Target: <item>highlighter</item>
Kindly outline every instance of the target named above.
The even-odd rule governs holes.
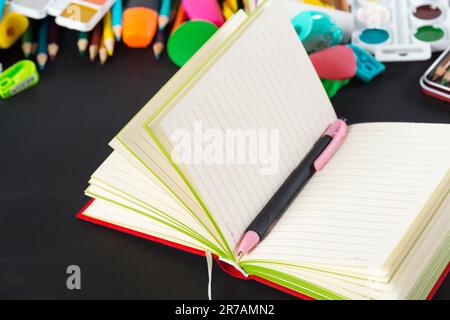
[[[152,0],[130,0],[126,9],[123,14],[123,26],[122,35],[123,41],[128,47],[135,48],[144,48],[150,45],[156,33],[158,26],[158,13],[160,1]]]

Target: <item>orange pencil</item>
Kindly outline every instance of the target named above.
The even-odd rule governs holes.
[[[97,58],[99,50],[101,38],[102,30],[102,25],[100,22],[95,28],[92,33],[91,42],[90,41],[89,52],[90,60],[93,62]]]
[[[171,32],[172,33],[182,24],[186,21],[186,15],[183,7],[182,4],[180,4],[176,15],[175,20],[172,27]]]

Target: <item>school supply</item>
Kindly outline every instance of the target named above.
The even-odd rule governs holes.
[[[351,79],[336,80],[330,79],[321,78],[321,81],[324,88],[329,98],[331,98],[335,96],[339,90],[345,86],[349,83]]]
[[[343,37],[342,42],[349,42],[351,39],[351,35],[354,29],[354,18],[352,13],[339,10],[330,9],[330,8],[306,4],[301,2],[297,0],[282,0],[283,4],[289,15],[291,19],[298,15],[300,12],[307,11],[318,11],[326,14],[339,26],[343,33]]]
[[[182,0],[182,5],[187,16],[191,20],[203,20],[208,21],[214,24],[219,27],[224,23],[224,17],[223,19],[221,8],[218,0]]]
[[[108,51],[105,44],[104,37],[104,33],[100,41],[99,51],[98,53],[101,65],[103,65],[107,62],[108,58]]]
[[[79,32],[79,36],[77,44],[78,49],[81,56],[84,56],[87,50],[88,50],[89,42],[88,37],[88,33],[84,32]]]
[[[128,6],[123,15],[123,33],[122,35],[124,43],[129,47],[134,48],[144,48],[150,45],[155,35],[158,28],[158,19],[159,1],[130,0]]]
[[[171,28],[170,28],[173,24],[176,18],[179,7],[181,7],[181,1],[174,1],[172,2],[171,3],[171,10],[169,23],[165,28],[161,29],[158,30],[153,48],[154,55],[156,60],[159,60],[161,56],[167,45],[167,43],[169,36],[171,32]]]
[[[340,43],[343,37],[342,31],[337,24],[335,24],[327,14],[316,11],[305,11],[300,13],[292,19],[292,23],[307,52],[313,52],[321,50],[325,48],[333,46]]]
[[[310,55],[310,59],[317,73],[321,79],[340,80],[350,79],[354,77],[357,71],[357,64],[356,57],[353,51],[350,47],[343,45],[338,45],[316,52]]]
[[[103,40],[109,56],[112,56],[114,51],[115,43],[115,38],[112,25],[112,19],[111,14],[112,13],[108,12],[103,20]]]
[[[450,103],[450,87],[449,83],[450,59],[450,47],[446,50],[445,50],[423,75],[420,80],[420,84],[424,93],[430,96],[443,101]]]
[[[36,67],[33,61],[27,60],[21,60],[10,67],[0,74],[0,98],[7,99],[21,92],[38,84],[39,80],[39,76]]]
[[[29,22],[28,18],[20,14],[12,12],[8,12],[4,14],[3,18],[0,22],[0,49],[6,49],[12,46],[16,41],[20,39],[23,34],[25,33],[29,26]]]
[[[122,27],[123,7],[122,0],[117,0],[114,4],[111,13],[112,11],[112,17],[113,29],[116,39],[117,43],[121,41],[122,33]]]
[[[11,5],[12,10],[20,13],[34,19],[42,19],[48,16],[46,15],[54,16],[57,24],[61,26],[79,31],[88,32],[94,28],[111,8],[115,0],[12,0]]]
[[[29,27],[22,37],[22,50],[24,54],[25,58],[29,58],[31,54],[32,50],[33,34],[33,23],[31,23],[30,22]]]
[[[36,57],[40,71],[43,71],[47,62],[48,58],[48,37],[49,23],[48,19],[44,19],[40,22],[39,29],[38,40],[38,44],[37,57]]]
[[[170,20],[171,10],[171,0],[162,0],[161,3],[161,7],[160,9],[158,21],[159,29],[162,30],[166,27]]]
[[[48,48],[48,53],[51,61],[54,61],[57,55],[59,50],[58,37],[58,28],[56,24],[53,19],[50,19],[49,24]]]
[[[245,230],[337,116],[304,49],[278,0],[262,2],[250,17],[240,10],[217,32],[119,133],[110,144],[115,150],[92,175],[86,194],[94,199],[78,214],[79,218],[203,256],[213,257],[226,272],[239,278],[252,279],[299,297],[321,299],[423,299],[431,297],[449,269],[450,172],[450,124],[386,123],[365,123],[349,126],[346,140],[323,169],[312,177],[263,241],[247,255],[237,262],[236,248]],[[257,152],[256,162],[246,157],[248,149]],[[262,136],[260,143],[255,138],[251,149],[247,142],[250,137]],[[170,276],[166,270],[159,277]],[[194,142],[197,146],[189,157]]]
[[[171,29],[171,33],[172,33],[182,24],[186,21],[186,15],[182,4],[180,4],[177,10],[174,22]]]
[[[96,60],[99,50],[102,33],[102,25],[98,24],[95,28],[92,33],[91,41],[89,47],[89,57],[92,62]]]
[[[382,1],[367,1],[359,0],[354,2],[352,9],[355,13],[355,29],[352,35],[352,42],[374,54],[378,61],[405,61],[426,60],[430,58],[432,51],[441,51],[450,45],[450,17],[448,13],[449,5],[447,0],[425,1],[418,0],[406,1],[396,1],[392,0]]]
[[[385,71],[385,67],[382,63],[378,61],[369,53],[364,49],[358,46],[350,44],[349,46],[353,51],[355,55],[357,64],[356,75],[357,78],[364,82],[370,82],[371,80]]]
[[[167,46],[167,52],[172,62],[179,67],[183,66],[206,42],[218,29],[216,25],[210,22],[201,20],[197,20],[193,21],[187,21],[177,28],[169,38]]]
[[[4,9],[6,4],[6,0],[0,0],[0,21],[2,20],[3,16]]]

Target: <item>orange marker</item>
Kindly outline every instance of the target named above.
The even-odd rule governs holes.
[[[160,1],[142,0],[129,0],[128,6],[123,15],[123,26],[122,35],[123,41],[128,47],[135,48],[144,48],[150,45],[155,35],[158,28],[158,13]]]

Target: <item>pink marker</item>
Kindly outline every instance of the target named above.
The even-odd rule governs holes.
[[[210,22],[214,24],[219,27],[223,25],[224,20],[219,2],[216,0],[182,0],[182,4],[185,11],[190,20],[205,20]]]
[[[314,145],[310,151],[282,185],[248,227],[239,245],[237,252],[238,260],[251,251],[270,231],[273,226],[281,217],[291,203],[313,175],[316,172],[323,169],[344,142],[347,135],[348,128],[344,120],[339,119],[329,126],[321,137]]]

